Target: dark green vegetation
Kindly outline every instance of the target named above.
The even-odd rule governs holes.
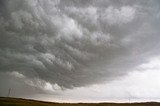
[[[78,104],[74,103],[61,103],[45,102],[39,101],[26,99],[16,98],[10,98],[0,97],[0,106],[160,106],[160,103],[153,102],[139,103],[76,103]]]

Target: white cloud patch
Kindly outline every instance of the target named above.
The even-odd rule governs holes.
[[[19,73],[19,72],[14,71],[9,74],[13,75],[14,77],[21,78],[25,78],[25,76],[24,75]]]
[[[56,25],[59,30],[60,30],[57,37],[63,39],[69,40],[71,41],[75,39],[73,38],[81,38],[83,35],[82,30],[81,32],[80,25],[79,27],[75,20],[72,19],[65,16],[61,16],[59,17],[53,17],[53,20],[52,18],[54,25]]]
[[[79,21],[87,22],[88,21],[93,24],[96,24],[98,20],[99,16],[98,12],[96,11],[98,11],[97,7],[89,6],[90,7],[82,8],[70,7],[66,7],[65,10],[69,12],[71,14],[72,14],[82,20]]]
[[[111,7],[106,8],[104,14],[102,14],[102,19],[107,21],[107,23],[111,25],[118,24],[124,24],[130,22],[134,19],[136,11],[136,9],[132,7],[128,6],[124,6],[119,9],[118,9],[114,7],[110,6]]]

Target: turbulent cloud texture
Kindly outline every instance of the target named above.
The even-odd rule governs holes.
[[[111,81],[126,74],[139,65],[147,61],[150,57],[159,55],[160,49],[159,39],[160,41],[159,31],[160,23],[159,0],[133,0],[135,1],[125,0],[121,1],[117,0],[42,0],[0,0],[0,77],[1,81],[0,82],[2,90],[0,91],[1,95],[5,89],[11,87],[18,89],[18,86],[22,85],[32,88],[37,88],[36,92],[57,90],[62,89],[86,86],[98,83],[102,83],[105,81]],[[23,89],[23,87],[19,87],[19,89]]]

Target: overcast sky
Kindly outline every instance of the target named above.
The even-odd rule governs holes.
[[[142,101],[146,100],[151,101],[160,101],[160,29],[160,0],[78,0],[0,0],[0,96],[6,96],[10,87],[11,91],[10,97],[20,97],[62,102],[94,102],[111,101],[115,102]]]

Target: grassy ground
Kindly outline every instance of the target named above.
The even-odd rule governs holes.
[[[8,98],[0,97],[0,106],[160,106],[160,103],[151,102],[143,103],[76,103],[78,104],[74,103],[75,104],[69,103],[61,103],[45,102],[33,100],[24,99],[16,98]]]

